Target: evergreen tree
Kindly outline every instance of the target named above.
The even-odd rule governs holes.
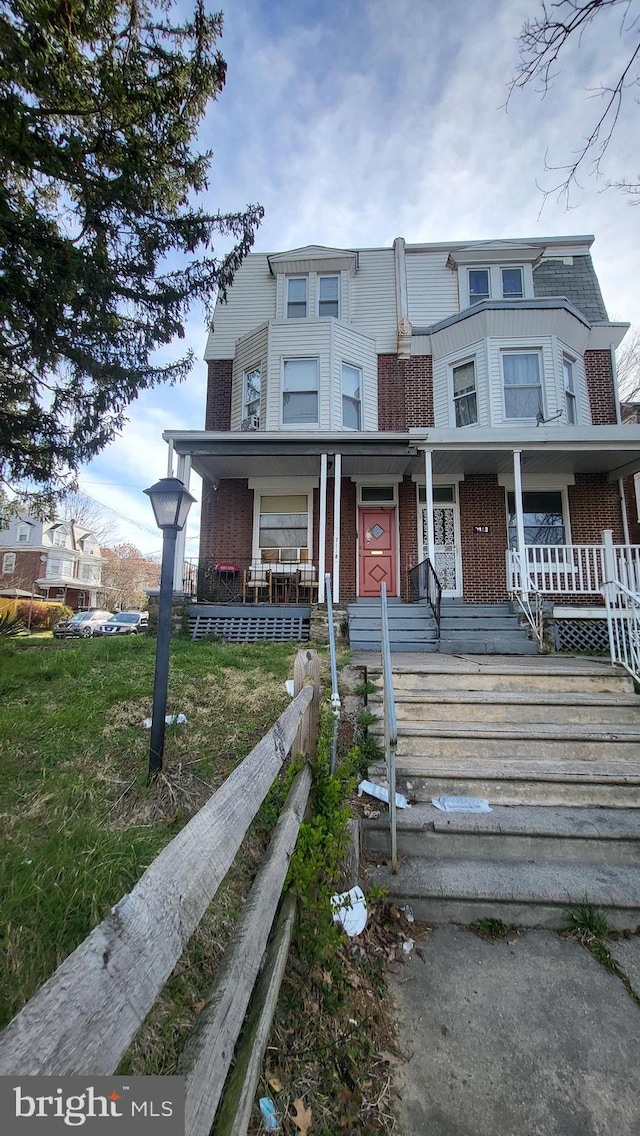
[[[191,354],[160,366],[153,352],[184,335],[185,317],[194,299],[211,311],[217,289],[224,297],[235,271],[250,248],[263,212],[258,205],[232,215],[207,212],[199,202],[206,193],[211,153],[198,151],[196,134],[208,104],[224,86],[226,65],[216,46],[222,27],[221,14],[208,14],[199,0],[192,18],[180,24],[171,21],[175,0],[6,0],[0,11],[0,270],[0,477],[14,486],[26,482],[52,496],[73,484],[76,468],[102,450],[124,423],[126,408],[142,390],[184,379],[191,366]],[[216,258],[213,237],[222,237],[231,250]]]

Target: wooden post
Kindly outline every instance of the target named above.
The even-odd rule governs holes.
[[[314,758],[316,751],[319,728],[320,706],[320,662],[317,652],[310,649],[298,651],[294,663],[294,698],[307,685],[312,685],[314,689],[313,698],[305,714],[301,719],[297,733],[294,739],[291,751],[294,757],[299,752]]]

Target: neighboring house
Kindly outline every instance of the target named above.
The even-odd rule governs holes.
[[[95,607],[101,582],[102,558],[97,538],[90,530],[71,521],[42,521],[23,515],[17,515],[11,519],[8,528],[0,532],[0,590],[5,594],[26,594],[63,602],[76,611]]]
[[[609,320],[590,255],[592,236],[413,244],[398,238],[389,249],[335,249],[313,246],[276,254],[249,254],[237,273],[226,303],[218,302],[206,349],[209,373],[205,431],[166,431],[179,476],[188,483],[190,467],[203,477],[199,582],[212,575],[231,586],[228,594],[257,602],[292,598],[293,587],[268,588],[266,577],[296,580],[295,599],[324,600],[324,572],[331,572],[334,602],[376,596],[384,579],[390,596],[415,596],[416,565],[431,560],[446,596],[493,604],[533,590],[559,602],[600,603],[602,530],[612,530],[614,545],[630,543],[622,482],[640,468],[640,426],[621,423],[613,356],[629,325]]]

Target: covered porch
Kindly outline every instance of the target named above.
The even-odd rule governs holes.
[[[324,574],[331,574],[334,604],[376,594],[384,578],[390,595],[411,600],[410,577],[415,567],[429,560],[444,594],[487,604],[536,593],[562,603],[597,603],[607,574],[602,532],[610,529],[621,579],[639,583],[640,548],[631,546],[623,480],[640,469],[640,428],[625,426],[523,428],[517,432],[483,428],[392,432],[314,434],[313,438],[281,433],[168,432],[169,466],[187,485],[191,468],[204,479],[203,523],[199,558],[184,562],[184,545],[177,549],[175,587],[201,602],[261,606],[325,603]]]

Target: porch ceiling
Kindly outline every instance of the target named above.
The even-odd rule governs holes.
[[[260,432],[253,433],[165,432],[165,440],[172,442],[177,453],[191,455],[193,471],[208,479],[284,476],[319,476],[321,454],[341,453],[343,477],[378,476],[401,477],[424,473],[424,449],[432,450],[434,475],[446,476],[508,474],[513,471],[513,450],[521,450],[522,472],[531,476],[576,473],[603,473],[612,481],[640,470],[640,427],[608,426],[579,431],[572,429],[523,429],[518,436],[507,439],[500,430],[454,431],[414,431],[410,433],[326,434],[306,437]]]

